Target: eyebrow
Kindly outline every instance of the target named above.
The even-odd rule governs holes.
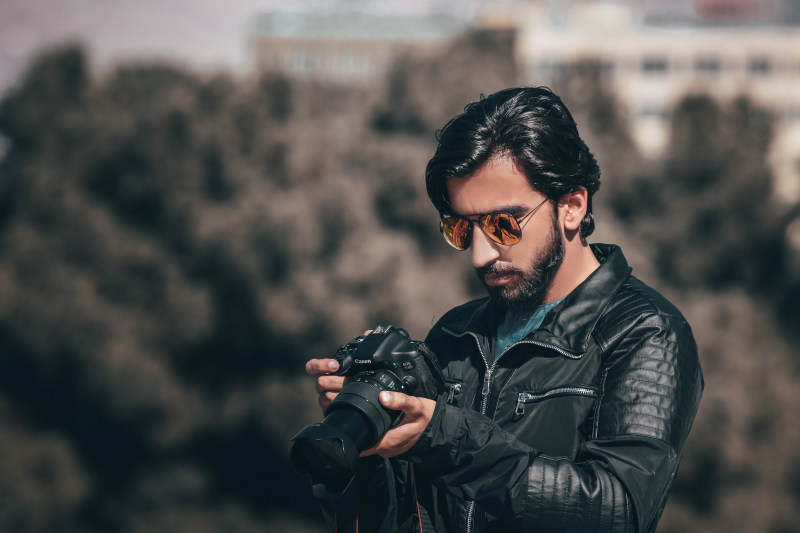
[[[461,214],[454,211],[446,214],[450,216],[463,218],[478,217],[489,214],[509,214],[516,217],[518,215],[532,209],[532,208],[518,204],[508,204],[497,208],[487,212],[468,214]]]

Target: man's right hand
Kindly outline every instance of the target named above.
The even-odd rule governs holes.
[[[318,401],[323,413],[343,387],[346,380],[345,376],[329,375],[331,373],[336,371],[339,367],[338,362],[334,359],[311,359],[306,364],[305,368],[307,373],[313,376],[317,376],[317,382],[316,389],[319,395]]]

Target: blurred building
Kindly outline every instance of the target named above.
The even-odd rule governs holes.
[[[362,84],[380,80],[399,56],[405,53],[425,54],[440,49],[448,40],[467,28],[466,21],[445,14],[418,16],[412,15],[398,16],[353,12],[318,13],[312,12],[276,12],[261,14],[253,24],[253,56],[257,72],[281,72],[304,78],[310,78],[330,82]]]
[[[569,66],[584,60],[597,61],[629,118],[634,136],[645,154],[656,156],[662,152],[668,137],[671,114],[676,104],[687,94],[705,93],[725,102],[744,94],[772,114],[775,120],[775,135],[769,159],[776,176],[776,193],[784,202],[800,201],[800,29],[799,2],[794,0],[649,0],[619,2],[599,1],[536,1],[496,4],[485,9],[483,19],[485,24],[514,26],[518,30],[517,61],[531,84],[550,84]]]
[[[800,0],[500,0],[485,3],[477,21],[454,11],[403,16],[362,12],[271,12],[260,15],[253,24],[252,49],[257,72],[283,72],[295,76],[345,84],[367,84],[381,79],[398,57],[405,53],[424,54],[435,52],[471,24],[489,28],[512,29],[516,35],[516,60],[529,84],[550,85],[570,66],[585,60],[597,61],[628,118],[634,137],[643,153],[656,157],[665,149],[673,109],[686,94],[707,93],[725,102],[744,94],[773,115],[776,127],[769,160],[776,177],[776,194],[782,201],[800,202]]]

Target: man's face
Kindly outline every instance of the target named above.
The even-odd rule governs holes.
[[[521,223],[522,236],[519,242],[512,246],[505,246],[492,240],[474,223],[472,243],[468,250],[474,268],[480,279],[493,299],[506,308],[515,308],[542,303],[563,260],[564,248],[561,232],[552,204],[548,202]],[[532,186],[524,175],[519,172],[510,158],[493,158],[468,178],[447,178],[447,188],[453,215],[468,216],[503,211],[521,218],[547,198]]]

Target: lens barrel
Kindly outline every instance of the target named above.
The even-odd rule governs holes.
[[[402,380],[389,371],[378,370],[361,372],[348,382],[326,410],[323,422],[309,425],[294,437],[290,456],[294,469],[311,474],[312,478],[324,484],[329,491],[336,492],[343,490],[356,471],[359,454],[377,443],[380,437],[399,420],[402,411],[390,410],[380,405],[379,396],[383,390],[397,391],[402,390]]]
[[[445,389],[441,371],[435,357],[423,343],[411,340],[407,332],[400,328],[378,326],[369,333],[356,338],[339,348],[334,355],[340,366],[335,374],[349,376],[349,380],[325,411],[325,419],[320,423],[308,425],[292,439],[291,462],[295,469],[312,476],[312,487],[315,497],[333,501],[352,490],[351,481],[357,471],[360,453],[374,446],[383,435],[401,419],[402,411],[386,409],[380,404],[379,397],[382,391],[400,392],[432,399],[444,393]]]
[[[391,372],[382,370],[361,372],[345,385],[326,411],[326,415],[330,414],[341,408],[347,408],[357,410],[365,416],[369,423],[372,433],[372,438],[367,448],[375,444],[381,436],[397,422],[401,412],[387,409],[380,404],[379,396],[382,391],[402,391],[402,380]]]
[[[299,432],[293,439],[290,457],[293,466],[298,472],[309,473],[315,481],[324,485],[330,493],[342,492],[354,475],[358,463],[360,451],[368,448],[368,443],[372,437],[367,420],[357,411],[339,409],[326,416],[323,422],[309,425]]]

